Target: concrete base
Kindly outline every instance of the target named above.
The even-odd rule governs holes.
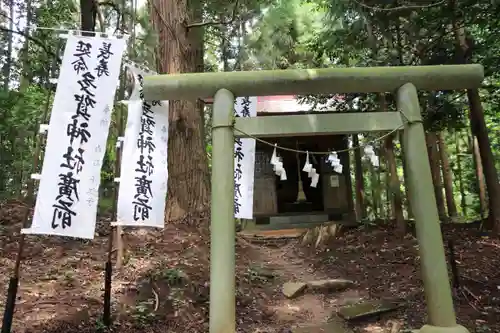
[[[469,333],[469,331],[464,327],[460,325],[457,325],[453,327],[440,327],[428,325],[424,325],[419,331],[419,333]]]

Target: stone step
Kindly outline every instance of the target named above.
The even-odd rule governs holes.
[[[313,291],[317,292],[340,291],[347,289],[354,286],[354,281],[343,279],[322,279],[324,280],[307,281],[307,288]]]
[[[272,223],[268,224],[256,225],[255,229],[260,230],[270,230],[291,229],[302,229],[313,228],[321,225],[325,223],[323,222],[303,222],[301,223],[282,223],[274,224]]]
[[[340,323],[332,322],[327,323],[318,325],[313,325],[301,327],[296,328],[292,330],[292,333],[354,333],[351,329]]]
[[[308,223],[325,223],[329,221],[328,214],[320,215],[306,215],[302,214],[300,215],[277,216],[270,217],[270,224],[287,224]]]
[[[400,304],[392,301],[386,300],[370,300],[367,301],[341,307],[338,311],[339,316],[346,320],[354,320],[361,319],[366,317],[373,316],[383,313],[395,310],[400,307]]]
[[[260,230],[269,230],[292,229],[307,229],[312,228],[326,224],[326,222],[313,222],[301,221],[303,222],[285,223],[276,223],[262,224],[256,225],[251,229]],[[336,223],[341,225],[345,227],[355,227],[359,225],[357,222],[340,221]]]
[[[322,280],[315,280],[303,282],[303,281],[290,282],[284,283],[282,291],[285,296],[290,299],[295,298],[301,295],[306,290],[314,292],[335,292],[342,291],[351,287],[355,284],[353,281],[342,279],[324,279]]]
[[[301,236],[307,229],[278,229],[276,230],[244,230],[238,233],[238,235],[243,237],[250,238],[256,237],[261,238],[269,238],[267,239],[276,238],[297,238]]]
[[[302,294],[302,292],[306,289],[307,285],[306,283],[302,282],[288,282],[283,285],[282,291],[285,296],[286,297],[290,299],[296,298],[297,297]]]
[[[347,323],[341,318],[337,314],[333,314],[326,323],[318,324],[313,324],[301,327],[295,328],[291,333],[354,333],[352,329],[348,327]]]

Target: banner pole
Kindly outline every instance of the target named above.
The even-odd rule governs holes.
[[[111,225],[109,231],[107,260],[105,264],[104,295],[103,324],[108,327],[111,325],[111,297],[112,275],[112,259],[114,238],[116,237],[117,252],[116,263],[116,268],[120,268],[122,264],[123,256],[122,226],[115,226]],[[115,147],[115,160],[113,169],[113,173],[115,176],[115,180],[113,188],[112,215],[111,221],[116,223],[117,217],[117,208],[119,188],[119,182],[121,162],[123,127],[123,114],[122,110],[123,106],[115,103],[116,107],[117,127],[117,141]],[[116,101],[124,98],[124,91],[126,79],[126,75],[125,68],[122,63],[121,72],[121,79]]]
[[[16,302],[20,274],[19,274],[26,237],[25,234],[20,233],[19,237],[18,250],[16,256],[14,270],[10,279],[8,288],[5,307],[2,322],[2,328],[1,333],[10,333],[11,331]],[[35,189],[35,180],[31,176],[27,183],[26,200],[25,211],[22,220],[22,228],[27,228],[29,223],[29,219],[31,211],[34,206],[35,202],[34,187]],[[41,118],[40,125],[46,123],[48,116],[52,95],[52,88],[50,82],[50,78],[51,72],[55,72],[55,68],[57,64],[57,59],[54,58],[51,69],[49,69],[46,78],[46,86],[48,90],[43,113]],[[36,140],[33,158],[33,173],[36,173],[40,160],[40,155],[42,152],[42,146],[44,142],[44,138],[45,132],[38,131],[36,135]],[[57,45],[56,54],[60,53],[59,52],[61,41]]]

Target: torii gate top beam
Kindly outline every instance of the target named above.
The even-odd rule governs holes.
[[[187,100],[213,97],[218,90],[224,88],[229,90],[236,96],[258,96],[294,94],[299,95],[312,94],[388,92],[392,92],[410,81],[419,90],[449,90],[478,88],[484,77],[484,71],[482,66],[477,64],[470,65],[411,66],[362,68],[334,68],[275,70],[175,74],[152,75],[144,78],[144,95],[146,100]]]

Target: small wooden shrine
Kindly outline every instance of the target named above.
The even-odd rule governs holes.
[[[274,148],[258,141],[256,147],[254,189],[254,219],[257,226],[262,228],[266,225],[285,228],[313,224],[342,219],[349,213],[350,177],[346,177],[349,173],[349,158],[347,153],[340,153],[339,158],[344,168],[342,174],[335,173],[326,160],[327,155],[309,155],[309,160],[320,175],[319,181],[316,187],[310,187],[311,180],[303,170],[307,155],[284,150],[278,150],[278,154],[282,159],[287,175],[287,180],[281,181],[275,174],[270,163],[271,156]],[[338,151],[348,148],[347,136],[343,135],[327,135],[323,136],[308,136],[276,138],[265,138],[266,141],[282,147],[305,151],[318,152]],[[257,109],[257,116],[273,116],[308,113],[311,106],[299,104],[294,96],[267,96],[258,98]]]
[[[332,167],[326,161],[326,155],[310,155],[309,160],[320,175],[319,181],[316,187],[310,187],[311,180],[303,169],[307,155],[278,149],[277,153],[282,159],[287,176],[286,180],[282,181],[274,172],[270,162],[274,147],[257,141],[255,158],[253,220],[245,223],[245,228],[271,229],[278,228],[290,228],[311,226],[329,221],[337,221],[344,220],[351,210],[349,198],[352,194],[349,173],[349,158],[347,153],[338,153],[343,167],[342,175],[334,172]],[[348,148],[347,135],[325,135],[323,136],[305,136],[272,138],[266,137],[265,141],[283,147],[299,150],[318,152],[338,151]],[[257,117],[312,113],[310,105],[299,104],[295,96],[263,96],[257,98]],[[324,113],[332,113],[327,111],[317,111]]]

